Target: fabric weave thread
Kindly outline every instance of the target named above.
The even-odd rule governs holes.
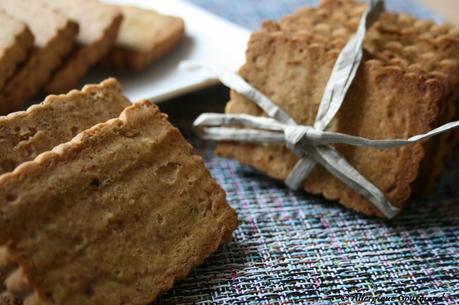
[[[459,152],[450,164],[434,193],[429,198],[412,200],[405,210],[391,222],[357,214],[344,208],[333,202],[301,192],[291,192],[280,182],[270,179],[248,167],[239,165],[236,161],[219,158],[213,154],[213,145],[199,140],[192,140],[193,145],[199,154],[203,155],[207,165],[213,175],[226,191],[228,201],[238,212],[240,225],[235,233],[235,240],[222,248],[169,292],[161,297],[158,304],[321,304],[357,304],[351,299],[361,294],[378,297],[412,297],[445,295],[445,301],[432,303],[402,302],[387,302],[383,304],[457,304],[459,300],[459,227]]]

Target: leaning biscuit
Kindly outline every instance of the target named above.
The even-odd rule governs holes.
[[[78,29],[77,25],[48,7],[40,0],[16,1],[18,0],[0,0],[0,7],[4,9],[7,13],[22,21],[28,25],[35,38],[35,47],[27,61],[15,75],[8,82],[0,95],[0,105],[4,106],[1,112],[6,113],[19,110],[22,108],[25,101],[35,96],[46,82],[50,79],[52,73],[62,62],[64,58],[71,50],[74,44],[74,39]]]
[[[65,95],[47,97],[43,103],[30,107],[27,111],[14,113],[0,118],[0,175],[13,170],[21,163],[32,160],[41,153],[50,150],[55,146],[68,141],[78,133],[96,124],[118,116],[124,108],[129,105],[129,101],[122,94],[120,85],[115,79],[109,79],[97,85],[87,85],[80,91],[74,90]]]
[[[0,92],[9,78],[13,75],[19,65],[26,59],[28,52],[34,44],[34,38],[27,25],[19,20],[8,15],[2,10],[0,10],[0,28],[2,32],[0,36]]]
[[[104,58],[102,64],[106,66],[110,66],[121,69],[141,70],[153,63],[173,49],[184,38],[185,27],[183,19],[176,17],[163,15],[151,10],[126,6],[122,6],[123,20],[116,44]]]
[[[94,125],[119,115],[130,103],[122,94],[120,85],[115,79],[109,79],[98,85],[87,85],[80,91],[74,90],[66,95],[56,96],[49,96],[42,104],[33,106],[25,112],[14,113],[4,117],[0,117],[0,175],[11,171],[21,163],[32,160],[39,154],[69,140],[78,133]],[[10,256],[6,246],[1,246],[0,251],[0,304],[18,304],[27,293],[19,293],[17,287],[23,287],[23,281],[17,281],[18,273],[7,281],[7,276],[17,269],[17,264]]]
[[[77,47],[55,74],[45,88],[45,92],[49,94],[56,94],[66,92],[77,86],[78,83],[91,67],[99,61],[109,50],[115,41],[118,33],[122,18],[120,10],[113,6],[102,3],[96,0],[44,0],[48,5],[66,17],[78,23],[80,28],[77,38]]]
[[[21,292],[27,290],[24,283],[31,288],[24,302],[28,304],[51,303],[56,305],[105,304],[148,304],[162,292],[172,287],[173,283],[187,275],[191,269],[200,264],[223,243],[229,241],[237,223],[236,215],[226,202],[224,192],[211,177],[200,157],[193,155],[192,148],[152,102],[144,101],[128,107],[119,118],[98,125],[80,134],[71,141],[39,156],[33,161],[24,163],[13,171],[0,177],[0,242],[9,241],[8,249],[23,271],[23,278],[17,270],[8,277],[10,286]]]
[[[395,66],[386,66],[379,61],[371,60],[363,63],[342,107],[329,130],[374,139],[406,138],[413,135],[429,131],[437,123],[439,103],[443,100],[445,85],[434,78],[404,72]],[[260,31],[253,35],[249,44],[246,63],[240,70],[241,76],[263,93],[301,124],[311,125],[315,118],[322,95],[340,49],[327,49],[326,45],[313,43],[302,39]],[[418,176],[418,169],[424,155],[424,147],[421,143],[400,148],[384,150],[340,145],[335,145],[339,152],[360,172],[379,188],[394,205],[401,207],[411,194],[411,185]],[[275,178],[284,180],[298,159],[283,145],[265,145],[226,143],[218,146],[217,151],[220,155],[237,159],[242,163],[251,165]],[[368,201],[317,165],[305,183],[304,189],[310,193],[321,194],[329,200],[337,200],[345,206],[369,215],[380,214]],[[253,115],[263,115],[262,111],[252,102],[233,92],[226,109],[226,113],[245,113]]]

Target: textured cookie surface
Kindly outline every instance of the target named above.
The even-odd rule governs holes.
[[[152,10],[126,6],[121,7],[123,16],[123,20],[116,44],[114,46],[104,59],[103,64],[107,66],[112,66],[121,69],[126,69],[141,70],[154,62],[174,48],[183,39],[185,28],[184,21],[180,18],[160,14]]]
[[[423,77],[419,74],[405,73],[399,68],[392,66],[384,66],[380,61],[372,60],[363,64],[354,83],[351,87],[343,106],[334,121],[330,130],[376,139],[404,138],[430,130],[437,121],[438,113],[438,104],[444,93],[444,86],[434,78]],[[279,32],[270,32],[262,30],[252,36],[247,53],[247,61],[240,71],[241,75],[293,117],[298,123],[311,125],[315,118],[322,95],[338,53],[339,49],[327,49],[326,44],[312,42]],[[410,185],[417,176],[419,166],[424,154],[422,143],[401,148],[381,150],[337,145],[338,150],[366,177],[382,190],[390,201],[399,207],[407,200],[411,192]],[[273,177],[284,180],[297,160],[284,146],[235,144],[227,143],[219,146],[217,152],[223,156],[236,158],[243,163],[252,165]],[[344,205],[358,211],[370,214],[378,213],[368,201],[347,187],[320,167],[316,167],[306,182],[305,189],[309,192],[322,195],[331,200],[338,200]],[[233,92],[226,111],[230,113],[245,113],[256,115],[264,114],[253,103]]]
[[[227,205],[224,192],[210,176],[200,157],[193,155],[191,146],[187,143],[178,130],[169,124],[165,116],[150,102],[145,101],[128,107],[119,118],[98,125],[82,133],[71,141],[41,155],[33,161],[22,164],[13,173],[2,175],[0,182],[0,242],[9,241],[9,250],[18,260],[35,292],[25,299],[30,304],[37,304],[37,295],[52,304],[148,304],[161,292],[171,287],[175,281],[185,276],[215,250],[221,243],[229,240],[237,222],[235,212]]]
[[[68,55],[74,45],[75,36],[78,30],[77,24],[72,22],[56,12],[46,5],[43,1],[39,0],[18,1],[14,0],[0,0],[0,8],[3,8],[7,13],[24,22],[31,30],[35,38],[35,47],[28,59],[21,68],[8,82],[0,95],[0,103],[3,107],[0,110],[3,114],[21,109],[25,101],[33,97],[41,90],[43,85],[50,79],[53,71],[62,64],[63,59]]]
[[[456,71],[459,59],[459,54],[457,50],[459,46],[459,28],[446,24],[437,24],[430,20],[419,20],[407,14],[386,12],[381,15],[376,23],[370,29],[367,34],[364,47],[374,57],[391,64],[396,64],[411,72],[415,72],[421,69],[427,72],[443,72],[444,76],[457,83],[459,76],[452,71]],[[282,31],[298,33],[307,32],[328,37],[341,37],[347,40],[356,32],[360,16],[367,5],[351,0],[322,0],[318,8],[303,8],[291,15],[281,19],[278,26]]]
[[[119,83],[113,79],[109,79],[98,85],[87,85],[80,91],[75,90],[65,95],[57,96],[49,96],[43,103],[30,107],[27,111],[14,113],[0,118],[0,174],[11,171],[23,162],[32,160],[41,153],[50,150],[55,146],[69,141],[80,132],[97,124],[118,116],[124,108],[129,105],[129,101],[122,95]]]
[[[32,34],[25,24],[19,20],[8,15],[4,11],[0,9],[0,28],[2,32],[0,36],[0,92],[7,81],[14,73],[16,70],[18,65],[26,59],[28,50],[33,46],[34,39]]]
[[[120,10],[113,6],[102,3],[96,0],[43,0],[51,7],[66,17],[78,23],[80,29],[77,38],[78,46],[69,57],[64,64],[55,74],[45,88],[45,92],[49,94],[56,94],[65,92],[75,87],[91,66],[97,63],[109,50],[116,39],[118,33],[122,18]]]
[[[459,51],[459,28],[446,24],[439,25],[429,20],[418,20],[410,15],[385,12],[370,29],[367,34],[364,45],[367,57],[377,59],[388,65],[399,66],[404,72],[419,73],[426,73],[442,82],[448,82],[447,96],[440,105],[440,115],[437,126],[459,118]],[[326,37],[335,41],[339,38],[345,43],[357,29],[359,19],[365,8],[365,4],[350,0],[322,0],[318,8],[303,8],[291,15],[283,18],[276,27],[285,32],[298,34],[306,32],[313,35]],[[422,173],[416,183],[416,190],[421,193],[427,193],[432,190],[435,182],[443,170],[447,161],[452,155],[454,144],[459,142],[459,132],[451,132],[434,138],[428,145],[426,157],[421,169]]]
[[[459,119],[459,28],[446,24],[437,24],[428,20],[418,20],[406,14],[392,14],[386,13],[380,21],[375,24],[375,30],[371,31],[366,43],[368,51],[373,53],[375,57],[387,62],[397,65],[410,72],[427,71],[440,80],[446,80],[449,84],[448,97],[444,102],[444,108],[442,122],[447,122]],[[425,171],[430,173],[427,183],[427,190],[431,189],[435,180],[443,170],[446,162],[452,154],[454,143],[453,137],[456,133],[456,145],[459,141],[459,132],[452,132],[441,136],[435,140],[436,154],[426,166]]]
[[[25,112],[14,113],[4,117],[0,117],[0,175],[7,172],[11,171],[21,163],[32,160],[40,153],[47,151],[60,144],[68,141],[78,133],[97,124],[118,116],[130,103],[121,93],[121,87],[115,79],[109,79],[98,85],[89,85],[84,87],[82,91],[73,91],[66,95],[48,97],[42,104],[33,106]],[[17,266],[15,262],[8,259],[5,247],[0,249],[0,304],[17,304],[20,300],[10,291],[5,291],[4,283],[9,273],[13,271]]]

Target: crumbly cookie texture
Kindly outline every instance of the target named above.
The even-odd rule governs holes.
[[[118,116],[130,104],[127,98],[122,95],[121,88],[118,82],[113,79],[109,79],[97,85],[87,85],[80,91],[74,90],[65,95],[57,96],[49,96],[43,103],[30,107],[27,111],[14,113],[4,117],[0,117],[0,175],[11,171],[21,163],[32,160],[41,153],[47,151],[60,144],[69,141],[80,132],[97,124]],[[7,249],[4,245],[0,250],[0,304],[17,304],[22,301],[3,286],[8,276],[17,266],[15,262],[6,255]]]
[[[113,119],[81,133],[71,141],[39,156],[33,161],[24,163],[13,172],[0,177],[0,242],[8,242],[8,254],[18,260],[20,268],[10,274],[6,282],[11,292],[25,296],[25,304],[113,304],[148,304],[160,293],[172,287],[174,282],[184,277],[223,243],[229,241],[237,223],[235,211],[228,206],[224,192],[211,177],[201,158],[193,154],[192,148],[155,105],[147,100],[126,108],[118,119]]]
[[[439,25],[429,20],[419,20],[406,14],[400,14],[385,12],[368,32],[364,44],[367,58],[378,59],[386,64],[400,67],[404,72],[415,73],[426,73],[442,82],[448,82],[447,94],[440,106],[440,115],[437,126],[459,118],[459,51],[459,28],[446,24]],[[276,26],[278,30],[288,33],[300,34],[305,32],[313,35],[327,37],[335,41],[339,39],[345,43],[355,32],[361,15],[367,5],[350,0],[322,0],[318,8],[303,8],[291,15],[283,18]],[[452,156],[453,148],[459,144],[459,132],[450,132],[433,139],[426,144],[427,155],[421,166],[422,174],[415,184],[416,191],[420,193],[429,193],[433,188],[437,179],[443,170],[448,159]]]
[[[424,73],[407,73],[395,66],[389,66],[378,60],[368,60],[363,63],[342,107],[329,130],[376,139],[407,138],[413,135],[429,131],[438,121],[439,104],[443,101],[447,84]],[[304,35],[287,35],[283,32],[264,29],[252,35],[247,52],[247,61],[240,71],[241,76],[266,95],[301,124],[311,125],[314,121],[323,92],[340,49],[314,40],[304,39]],[[411,194],[411,185],[418,175],[420,164],[426,151],[421,143],[400,148],[383,150],[339,145],[335,146],[354,167],[384,192],[388,199],[400,208]],[[285,179],[298,159],[284,146],[223,143],[217,149],[217,153],[223,156],[234,158],[245,164],[249,164],[277,179]],[[304,184],[306,191],[316,194],[321,194],[328,199],[337,200],[345,206],[366,214],[380,214],[367,200],[346,186],[318,165]],[[263,115],[262,111],[252,102],[232,91],[231,99],[226,108],[226,113],[245,113],[253,115]]]
[[[79,24],[80,30],[77,39],[77,46],[47,84],[44,90],[47,94],[56,94],[66,92],[76,87],[78,83],[91,67],[97,63],[109,50],[116,40],[122,19],[121,11],[117,7],[100,2],[97,0],[43,0],[51,7],[61,14]]]
[[[17,0],[0,0],[0,8],[4,9],[7,13],[24,22],[31,30],[35,38],[35,46],[29,57],[22,67],[15,74],[8,82],[0,94],[0,113],[4,114],[22,109],[25,102],[36,95],[50,78],[52,74],[62,63],[65,57],[69,54],[73,47],[75,38],[78,31],[78,25],[66,18],[49,7],[41,0],[15,1]]]
[[[9,78],[13,75],[17,68],[27,57],[28,52],[33,46],[34,38],[27,25],[19,20],[8,15],[0,7],[0,29],[2,29],[2,35],[0,35],[0,92]]]
[[[0,175],[11,171],[23,162],[30,161],[43,152],[47,151],[60,144],[69,141],[79,133],[97,124],[119,116],[123,109],[130,104],[127,98],[122,94],[120,84],[114,79],[109,79],[97,85],[87,85],[80,91],[74,90],[65,95],[47,97],[43,103],[31,106],[27,111],[13,113],[7,116],[0,117]]]
[[[23,300],[20,296],[13,293],[7,289],[8,284],[6,280],[12,277],[10,276],[18,270],[18,267],[16,263],[12,258],[8,249],[4,244],[0,248],[0,305],[14,305],[23,304]]]
[[[185,29],[185,25],[183,19],[176,17],[164,15],[148,9],[126,6],[122,6],[123,21],[121,27],[116,43],[109,53],[104,58],[102,62],[104,66],[114,67],[118,69],[129,69],[138,71],[143,69],[152,64],[175,48],[184,37]]]

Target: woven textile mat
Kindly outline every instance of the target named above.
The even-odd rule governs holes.
[[[240,227],[235,231],[235,240],[221,249],[172,290],[160,298],[159,304],[355,304],[362,297],[396,298],[393,302],[378,302],[374,304],[458,304],[459,298],[459,153],[457,153],[432,196],[424,199],[416,199],[393,221],[389,222],[356,214],[343,208],[337,204],[300,192],[289,191],[284,185],[234,161],[216,157],[213,153],[213,145],[197,140],[191,140],[194,147],[204,158],[212,174],[227,192],[228,201],[239,213]],[[444,295],[442,300],[432,302],[408,302],[407,297],[415,298]]]

